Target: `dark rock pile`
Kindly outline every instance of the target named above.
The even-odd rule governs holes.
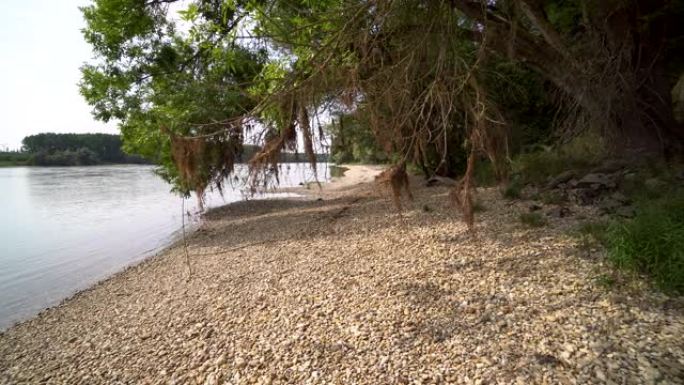
[[[550,178],[544,190],[548,193],[555,194],[572,203],[580,205],[593,205],[598,206],[600,214],[615,215],[629,219],[635,215],[635,211],[631,204],[630,199],[620,192],[621,185],[627,180],[632,180],[636,179],[636,174],[620,163],[615,162],[605,164],[594,169],[587,173],[583,173],[573,170],[566,171],[554,177]],[[549,215],[563,217],[563,206],[550,210]],[[651,183],[663,183],[655,178]],[[644,183],[651,181],[647,179]]]

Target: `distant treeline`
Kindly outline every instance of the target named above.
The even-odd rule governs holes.
[[[25,152],[17,151],[0,151],[0,167],[5,166],[20,166],[27,165],[30,159],[31,155]]]
[[[122,149],[122,142],[119,135],[95,133],[81,134],[72,134],[43,133],[25,137],[22,142],[24,151],[29,154],[27,164],[42,166],[70,166],[121,163],[132,163],[139,164],[150,163],[140,156],[126,154]]]
[[[22,142],[23,146],[22,151],[16,151],[0,152],[0,166],[21,166],[25,165],[48,166],[72,166],[106,164],[121,164],[125,163],[140,164],[148,164],[153,163],[140,156],[125,153],[122,149],[122,142],[119,135],[95,133],[87,134],[70,134],[42,133],[25,137]],[[247,162],[261,148],[253,145],[244,145],[240,158],[240,162]],[[305,154],[290,153],[281,153],[280,162],[307,162]],[[316,154],[317,162],[328,162],[327,154]]]

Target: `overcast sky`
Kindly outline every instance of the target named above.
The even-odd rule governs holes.
[[[80,65],[92,59],[92,52],[79,31],[85,26],[78,7],[88,4],[89,0],[3,0],[0,15],[0,147],[18,148],[24,136],[42,132],[117,132],[116,123],[105,124],[92,118],[89,107],[79,93],[77,84],[80,78]]]

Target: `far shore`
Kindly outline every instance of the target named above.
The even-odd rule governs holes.
[[[517,218],[526,203],[500,200],[497,189],[478,189],[477,196],[483,210],[478,214],[476,234],[470,233],[448,201],[449,186],[427,187],[418,177],[411,181],[416,199],[398,214],[385,188],[373,181],[383,166],[345,165],[347,172],[327,183],[287,189],[303,197],[241,201],[208,211],[200,228],[188,237],[187,253],[181,240],[164,251],[105,280],[26,321],[0,333],[0,384],[40,383],[233,384],[352,384],[563,383],[598,383],[601,378],[618,383],[676,382],[683,377],[684,299],[666,297],[643,287],[620,293],[607,291],[594,278],[608,268],[600,257],[586,257],[569,233],[581,218],[596,214],[588,207],[573,207],[571,218],[550,218],[546,228],[522,228]]]

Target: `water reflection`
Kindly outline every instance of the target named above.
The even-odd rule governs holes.
[[[0,225],[0,329],[57,303],[64,298],[152,254],[172,241],[177,235],[181,225],[181,198],[169,192],[170,186],[154,174],[151,166],[118,165],[108,166],[56,168],[0,168],[0,190],[5,194],[0,207],[3,219]],[[313,172],[305,165],[289,165],[282,170],[281,186],[291,186],[313,179]],[[228,183],[222,197],[217,193],[209,194],[206,204],[211,207],[242,199],[242,193]],[[188,199],[185,203],[186,211],[197,211],[196,199]],[[318,176],[328,176],[327,165],[320,165]],[[243,166],[237,166],[237,173],[243,175],[246,171]]]

